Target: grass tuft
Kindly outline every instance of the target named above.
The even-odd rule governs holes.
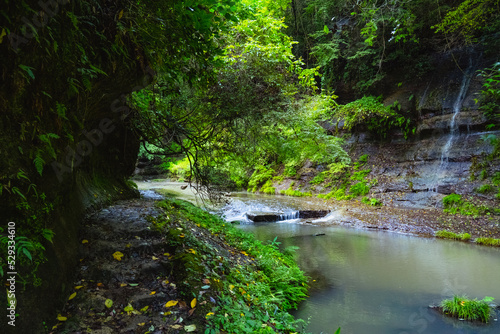
[[[482,300],[472,299],[474,300],[469,299],[465,296],[459,296],[455,295],[452,299],[446,299],[441,302],[442,311],[446,314],[451,316],[470,321],[478,320],[487,323],[489,320],[491,313],[491,308],[488,304],[494,299],[491,297],[486,297]]]

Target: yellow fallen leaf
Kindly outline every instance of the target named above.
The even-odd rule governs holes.
[[[128,285],[129,284],[124,283],[120,283],[120,287],[124,287]]]
[[[191,302],[191,308],[195,308],[197,303],[197,299],[195,297]]]
[[[171,307],[177,305],[178,301],[170,300],[172,301],[168,301],[165,305],[165,307]]]
[[[83,241],[82,239],[82,244],[85,244],[89,242],[88,240],[84,239]]]
[[[140,311],[142,312],[146,312],[148,310],[149,306],[147,306],[143,307]]]
[[[152,260],[158,260],[158,258],[154,256],[152,256]]]
[[[155,291],[153,291],[149,294],[152,295],[153,295],[157,292]]]
[[[170,257],[170,253],[164,253],[163,255],[168,257],[169,255]]]
[[[118,19],[120,20],[122,18],[124,10],[122,9],[119,13]]]
[[[188,249],[188,252],[194,254],[196,254],[196,251],[193,249]]]
[[[175,329],[179,329],[183,327],[180,325],[171,325],[171,328]]]
[[[179,237],[184,238],[186,236],[184,234],[180,234]]]
[[[99,287],[103,287],[105,285],[102,283],[97,283],[98,288]]]
[[[75,286],[74,289],[78,289],[77,290],[82,288],[84,286],[79,285],[81,286]]]
[[[124,254],[118,251],[114,253],[113,252],[113,256],[116,260],[121,261],[121,259],[124,255]]]
[[[231,284],[232,285],[229,285],[230,290],[232,290],[235,286]]]
[[[67,319],[67,317],[65,317],[60,314],[58,314],[57,319],[60,321],[66,321]]]
[[[211,316],[215,314],[212,312],[210,312],[206,314],[206,318],[210,317]]]
[[[75,292],[73,293],[69,296],[68,300],[73,300],[71,299],[75,298],[77,293]]]
[[[139,323],[136,325],[140,326],[144,326],[146,324],[144,323]]]

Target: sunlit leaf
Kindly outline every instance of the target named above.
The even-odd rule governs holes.
[[[170,307],[174,306],[178,304],[178,301],[172,300],[170,301],[168,301],[165,305],[165,307]]]
[[[124,255],[124,254],[118,251],[114,253],[113,254],[113,258],[114,258],[119,261],[121,261],[121,259]]]
[[[65,317],[60,314],[58,314],[57,319],[60,321],[66,321],[67,319],[67,317]]]
[[[105,305],[107,308],[111,308],[113,304],[113,301],[110,299],[106,299],[105,304]]]
[[[149,308],[149,306],[147,305],[140,310],[142,312],[146,312]]]
[[[68,300],[71,300],[76,297],[77,293],[76,292],[72,293],[69,297]]]
[[[153,295],[157,292],[155,291],[153,291],[149,294],[152,295]]]
[[[195,297],[191,302],[191,308],[195,308],[197,303],[197,299]]]
[[[78,289],[77,290],[82,288],[84,286],[79,285],[81,286],[75,286],[74,289]]]

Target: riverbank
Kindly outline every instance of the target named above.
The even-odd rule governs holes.
[[[216,217],[183,201],[167,199],[163,201],[136,199],[117,202],[87,218],[81,233],[80,262],[75,271],[74,288],[64,309],[59,312],[57,322],[51,330],[47,327],[47,332],[58,333],[86,331],[90,329],[94,333],[174,333],[215,331],[278,333],[296,331],[297,322],[287,311],[295,306],[306,297],[307,279],[290,257],[282,254],[275,245],[265,245]]]
[[[500,238],[500,217],[496,216],[483,216],[477,217],[462,215],[445,213],[441,208],[430,209],[400,208],[387,205],[373,207],[357,201],[353,200],[351,201],[336,201],[334,206],[339,207],[332,214],[333,221],[327,221],[311,222],[311,224],[328,225],[331,223],[359,228],[379,229],[403,233],[409,233],[427,237],[434,237],[437,231],[445,230],[457,233],[469,233],[473,239],[482,237],[485,238]]]

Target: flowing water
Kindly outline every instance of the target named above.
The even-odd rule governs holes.
[[[461,85],[454,103],[452,109],[453,114],[449,125],[450,131],[446,143],[443,147],[441,152],[440,163],[438,170],[436,174],[437,179],[435,182],[435,186],[434,191],[437,191],[437,187],[444,177],[444,175],[446,172],[449,160],[450,151],[459,131],[458,127],[456,123],[456,119],[462,108],[463,103],[469,88],[470,82],[474,72],[474,67],[471,56],[469,63],[469,67],[464,71],[462,80]]]
[[[296,259],[301,268],[312,278],[310,296],[294,313],[299,318],[311,320],[306,330],[313,333],[334,333],[338,327],[342,327],[341,334],[408,334],[419,333],[442,334],[450,333],[479,334],[500,334],[500,322],[492,319],[488,325],[474,324],[444,317],[428,307],[456,294],[466,294],[472,298],[494,297],[496,302],[500,301],[500,249],[483,247],[457,242],[379,231],[371,231],[335,226],[335,215],[331,214],[321,220],[332,222],[332,226],[316,226],[297,219],[286,220],[275,223],[242,223],[240,228],[254,234],[259,240],[268,241],[277,237],[281,247],[296,246],[301,247],[296,253]],[[311,198],[298,198],[240,193],[232,195],[232,202],[219,211],[228,220],[245,220],[245,211],[255,211],[282,212],[290,215],[298,209],[327,209],[322,202]]]

